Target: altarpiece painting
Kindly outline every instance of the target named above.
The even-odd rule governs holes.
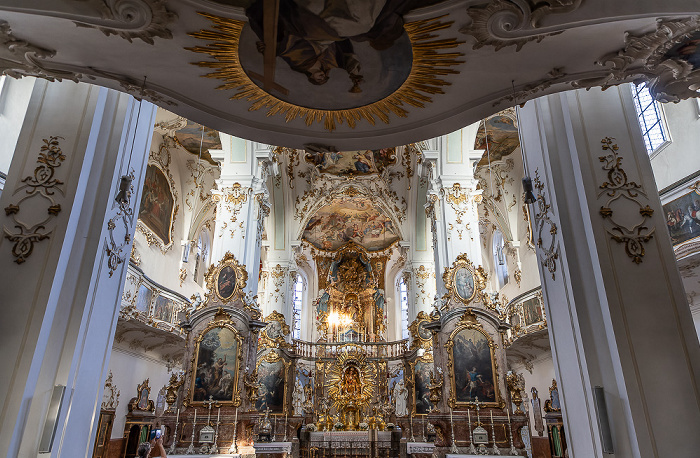
[[[195,355],[191,402],[203,402],[211,398],[216,401],[235,403],[239,397],[237,387],[238,383],[239,363],[242,342],[240,336],[233,326],[219,323],[204,330],[197,340]]]
[[[451,377],[453,397],[456,406],[478,401],[482,403],[498,403],[495,361],[492,341],[484,331],[476,327],[462,327],[458,326],[451,336],[448,342],[448,354],[452,371]]]
[[[264,356],[258,358],[257,369],[257,373],[259,386],[258,393],[258,398],[255,405],[256,410],[260,411],[264,411],[268,409],[273,413],[286,413],[286,385],[287,369],[290,363],[283,358],[276,350],[272,349],[267,352]]]

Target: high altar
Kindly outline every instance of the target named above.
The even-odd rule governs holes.
[[[290,329],[283,315],[275,311],[264,318],[254,300],[243,295],[247,272],[230,253],[207,272],[208,296],[189,311],[185,325],[188,333],[186,362],[182,378],[173,376],[168,391],[169,408],[155,422],[166,430],[165,444],[170,454],[214,454],[322,456],[352,451],[353,456],[402,456],[406,453],[421,454],[521,452],[523,448],[520,429],[526,424],[519,380],[505,373],[503,337],[506,327],[489,295],[485,293],[486,273],[462,254],[442,278],[449,293],[435,301],[431,315],[421,312],[410,326],[410,346],[407,341],[385,342],[386,316],[382,289],[386,257],[351,242],[333,252],[316,251],[320,292],[314,303],[318,338],[316,342],[290,341]],[[131,413],[132,420],[140,415],[138,404]]]

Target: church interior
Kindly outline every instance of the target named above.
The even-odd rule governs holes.
[[[324,0],[6,0],[0,10],[0,228],[1,301],[0,340],[0,457],[138,458],[143,443],[161,443],[167,457],[408,458],[465,458],[479,456],[693,458],[700,448],[700,8],[693,1],[513,0]]]

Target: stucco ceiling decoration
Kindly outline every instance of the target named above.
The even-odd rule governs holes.
[[[441,37],[440,32],[449,29],[454,22],[434,18],[403,24],[408,41],[396,39],[384,49],[373,49],[374,44],[366,45],[363,53],[362,43],[349,38],[324,44],[320,38],[298,37],[290,33],[279,42],[269,44],[262,41],[262,31],[252,32],[245,22],[209,14],[200,13],[213,22],[213,30],[203,30],[190,35],[213,43],[186,49],[208,55],[215,61],[200,61],[192,64],[214,70],[203,76],[226,81],[216,89],[237,91],[230,99],[250,101],[250,111],[267,108],[266,116],[282,115],[287,123],[299,118],[309,127],[315,122],[322,123],[326,130],[333,131],[343,122],[354,129],[358,121],[364,120],[374,125],[378,119],[389,125],[391,114],[404,118],[410,113],[406,105],[419,109],[433,101],[432,96],[445,93],[443,87],[451,84],[442,77],[460,72],[451,68],[463,63],[460,52],[447,52],[462,43],[453,38]],[[351,80],[344,83],[349,89],[331,79],[331,72],[334,68],[346,70]],[[266,55],[255,56],[255,45],[263,51],[272,45],[278,47],[271,63],[261,61],[268,59]],[[364,69],[359,58],[364,56],[374,65]],[[373,93],[365,94],[380,85],[386,85]],[[279,70],[286,71],[282,78],[276,77]],[[373,84],[362,89],[366,79]],[[248,12],[252,21],[256,17]],[[279,22],[285,24],[281,15]]]
[[[448,84],[423,86],[408,98],[423,107],[418,109],[403,98],[376,113],[368,111],[324,119],[323,112],[363,109],[348,103],[334,107],[332,97],[326,97],[322,105],[298,103],[282,79],[275,82],[291,93],[283,103],[321,110],[310,117],[292,109],[282,115],[281,104],[274,115],[261,99],[251,102],[229,100],[216,78],[202,78],[203,68],[190,64],[196,55],[185,48],[202,46],[204,41],[188,35],[193,31],[210,28],[212,23],[197,12],[248,22],[245,8],[257,1],[167,0],[4,0],[0,5],[0,71],[15,77],[30,75],[52,80],[67,79],[98,84],[145,98],[213,129],[259,142],[301,149],[307,143],[331,145],[338,151],[377,150],[442,135],[487,117],[504,108],[543,95],[581,87],[605,86],[646,78],[659,98],[672,101],[697,95],[699,78],[694,53],[700,3],[683,0],[615,2],[608,0],[475,0],[397,2],[403,5],[398,17],[402,26],[440,17],[439,23],[453,23],[446,29],[431,31],[425,41],[464,40],[457,47],[437,50],[437,54],[453,54],[465,63],[441,68],[450,72],[430,75]],[[355,97],[383,101],[381,90],[393,91],[399,76],[380,88],[369,79],[370,61],[362,59],[367,71],[353,73],[352,66],[336,66],[328,74],[328,82],[320,85],[304,82],[317,90],[338,85],[345,101]],[[280,56],[275,74],[295,72]],[[427,87],[446,92],[443,96],[430,93]],[[269,89],[277,101],[283,94]],[[251,90],[261,90],[254,78]],[[289,0],[304,7],[303,0]],[[295,77],[307,77],[297,70]],[[287,123],[287,115],[297,119]],[[347,2],[349,9],[358,3]]]

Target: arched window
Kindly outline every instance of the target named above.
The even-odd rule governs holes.
[[[401,312],[401,321],[402,339],[406,339],[409,337],[408,324],[408,292],[406,283],[404,278],[402,276],[399,282],[399,293]]]
[[[292,336],[295,339],[301,339],[301,321],[302,301],[304,285],[302,275],[297,275],[295,284],[294,285],[293,308],[293,315],[292,319],[293,323]]]
[[[498,289],[503,288],[508,283],[509,279],[506,256],[505,253],[505,242],[502,234],[499,230],[495,230],[493,237],[493,253],[495,270],[498,281]]]
[[[666,125],[661,108],[659,103],[654,100],[646,84],[642,83],[638,85],[631,85],[635,108],[648,154],[652,154],[669,141]]]

